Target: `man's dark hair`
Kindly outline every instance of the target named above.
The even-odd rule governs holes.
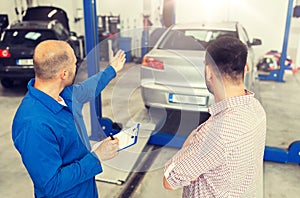
[[[244,74],[244,70],[247,60],[247,55],[248,53],[246,45],[242,43],[239,39],[232,37],[228,36],[224,36],[217,39],[208,45],[205,58],[206,64],[209,64],[213,66],[216,66],[222,76],[225,75],[229,77],[234,81],[237,81],[242,74],[242,78]]]

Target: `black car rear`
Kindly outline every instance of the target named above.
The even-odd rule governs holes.
[[[33,67],[33,51],[37,44],[45,40],[52,39],[57,40],[56,36],[52,30],[26,30],[12,29],[6,31],[4,35],[3,40],[0,44],[0,50],[2,50],[2,54],[0,54],[0,78],[15,78],[13,79],[20,78],[22,79],[27,78],[31,78],[34,76]]]
[[[28,21],[20,22],[12,26],[4,31],[2,39],[0,43],[0,77],[2,85],[7,88],[13,86],[15,80],[23,80],[27,81],[34,76],[33,59],[33,53],[36,46],[41,42],[45,40],[62,40],[70,43],[74,50],[78,60],[80,59],[79,41],[68,33],[70,32],[66,30],[61,23],[56,20],[47,22],[45,21]]]

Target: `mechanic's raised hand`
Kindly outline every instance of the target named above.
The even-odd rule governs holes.
[[[100,161],[103,161],[111,159],[118,155],[119,144],[119,140],[116,138],[113,140],[109,137],[103,140],[103,141],[95,151],[94,151],[96,155],[97,155]]]
[[[116,56],[113,56],[113,52],[110,48],[110,64],[115,70],[117,72],[121,71],[123,69],[125,61],[126,61],[125,54],[123,50],[119,50],[115,55]]]

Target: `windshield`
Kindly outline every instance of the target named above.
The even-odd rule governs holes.
[[[17,44],[29,46],[35,46],[42,41],[50,39],[57,39],[55,35],[52,31],[46,30],[40,30],[36,31],[28,30],[7,30],[4,35],[3,40],[4,43],[11,45]]]
[[[158,47],[160,49],[184,50],[205,50],[205,49],[210,42],[222,36],[232,36],[237,37],[237,33],[233,31],[215,30],[192,29],[191,29],[182,29],[178,30],[170,30],[161,42]]]

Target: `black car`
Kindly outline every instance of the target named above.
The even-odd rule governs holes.
[[[18,22],[5,29],[0,40],[0,77],[2,86],[8,88],[13,86],[15,81],[20,80],[25,80],[27,81],[34,76],[33,61],[33,53],[36,46],[41,42],[45,40],[62,40],[68,42],[74,50],[77,59],[78,67],[83,56],[82,53],[81,41],[74,33],[70,32],[68,26],[55,18],[61,10],[57,8],[51,8],[55,11],[51,11],[50,7],[41,7],[41,8],[30,10],[26,13],[22,22]],[[41,11],[47,9],[47,16],[53,16],[53,17],[39,21],[30,16],[35,15],[38,10]]]
[[[47,21],[58,20],[65,28],[68,32],[70,32],[69,21],[67,14],[63,9],[57,7],[49,6],[39,6],[35,7],[31,7],[27,9],[23,17],[22,18],[23,21]]]

